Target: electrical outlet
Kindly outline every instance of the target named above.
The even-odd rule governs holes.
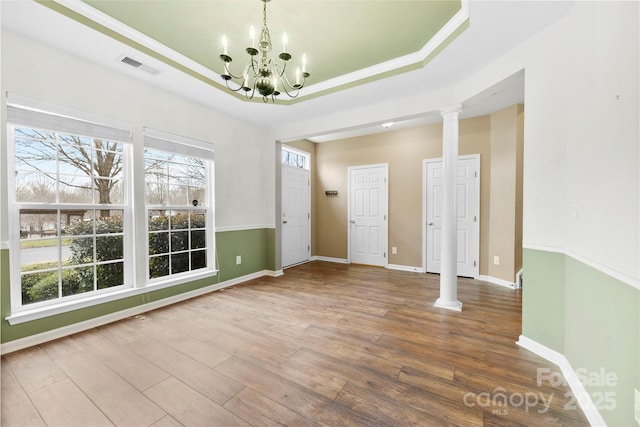
[[[242,263],[242,259],[241,255],[237,255],[236,258],[236,265],[240,265]]]
[[[499,256],[494,256],[494,265],[499,265],[500,261]]]
[[[392,254],[394,254],[394,255],[398,253],[397,251],[397,247],[392,247]]]
[[[635,396],[635,418],[636,422],[640,425],[640,390],[636,389],[634,390]]]

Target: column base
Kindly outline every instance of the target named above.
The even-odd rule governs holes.
[[[449,310],[461,312],[462,310],[462,302],[455,300],[457,301],[444,301],[440,298],[438,298],[435,303],[434,306],[438,308],[448,309]]]

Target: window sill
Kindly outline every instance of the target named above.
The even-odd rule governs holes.
[[[128,288],[108,293],[85,298],[32,309],[25,309],[7,316],[6,319],[11,326],[65,313],[106,303],[163,289],[198,280],[217,276],[218,270],[213,270],[163,281],[151,283],[142,288]]]

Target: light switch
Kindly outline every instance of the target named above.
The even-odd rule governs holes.
[[[578,219],[578,200],[572,200],[570,206],[571,218],[576,219]]]

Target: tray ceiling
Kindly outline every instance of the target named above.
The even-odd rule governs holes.
[[[267,21],[276,54],[282,50],[281,35],[286,32],[289,40],[288,51],[293,55],[292,66],[297,66],[303,53],[307,55],[310,78],[299,100],[320,95],[422,67],[467,26],[468,11],[460,0],[396,1],[312,0],[272,0],[267,3]],[[229,53],[234,59],[232,65],[238,74],[246,63],[247,56],[244,50],[249,44],[249,27],[254,26],[258,34],[262,24],[262,0],[202,0],[160,1],[154,0],[116,1],[94,0],[60,0],[40,3],[75,20],[212,85],[226,91],[219,74],[224,71],[220,59],[222,34],[229,39]]]

